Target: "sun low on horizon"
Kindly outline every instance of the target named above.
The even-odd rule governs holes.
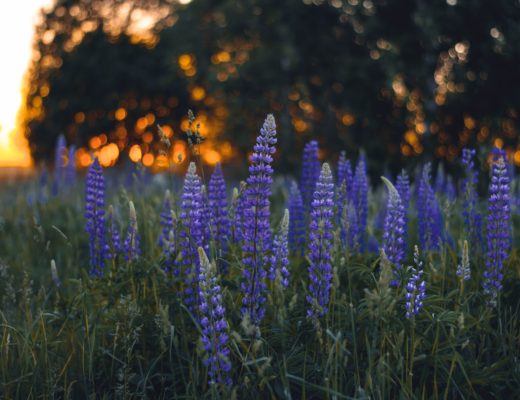
[[[52,0],[24,0],[19,2],[0,2],[0,54],[2,55],[0,79],[0,167],[31,167],[32,163],[28,144],[17,124],[17,116],[22,103],[22,94],[23,80],[30,62],[35,21],[40,9],[52,4]]]

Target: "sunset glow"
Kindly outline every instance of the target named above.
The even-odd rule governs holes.
[[[22,90],[23,78],[28,66],[31,54],[32,39],[34,22],[39,9],[50,4],[52,0],[25,0],[20,2],[0,2],[0,52],[2,59],[0,82],[0,167],[28,167],[32,165],[28,144],[17,124],[17,115],[22,102]]]

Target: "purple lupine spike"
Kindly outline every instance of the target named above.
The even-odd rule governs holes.
[[[288,236],[290,220],[288,208],[286,209],[280,227],[280,229],[273,241],[273,255],[269,271],[269,279],[274,282],[279,277],[282,287],[287,288],[289,284],[289,272],[288,267],[289,263],[288,254],[289,256]]]
[[[422,175],[419,184],[417,202],[419,241],[422,248],[426,251],[432,251],[439,250],[442,238],[441,234],[442,228],[442,215],[434,192],[430,184],[430,174],[431,164],[427,163],[424,167]]]
[[[296,254],[300,256],[303,256],[305,249],[305,244],[306,240],[305,235],[305,212],[300,192],[296,182],[293,181],[290,188],[288,206],[290,218],[289,219],[289,234],[288,232],[289,247],[292,254]]]
[[[163,251],[167,250],[169,248],[170,242],[169,244],[170,231],[174,231],[173,207],[171,194],[169,190],[166,190],[163,201],[163,207],[160,216],[161,233],[160,234],[158,240],[159,245]]]
[[[57,140],[55,150],[54,169],[53,192],[54,195],[57,195],[60,191],[64,181],[65,175],[65,169],[66,147],[66,143],[64,135],[60,135]]]
[[[347,231],[344,223],[342,223],[346,216],[345,212],[348,206],[351,201],[351,197],[353,176],[352,168],[350,160],[346,159],[346,155],[345,151],[341,151],[338,164],[336,192],[337,212],[337,216],[340,228],[340,234],[342,242],[346,245],[347,241]]]
[[[412,274],[406,286],[406,293],[405,297],[406,301],[405,306],[406,314],[406,318],[410,319],[418,314],[423,307],[423,302],[426,296],[426,283],[424,279],[422,279],[423,271],[422,262],[419,257],[419,253],[418,246],[415,246],[414,255],[414,260],[415,268],[410,266],[409,270]]]
[[[353,253],[365,252],[366,248],[366,233],[368,217],[368,193],[369,189],[365,158],[364,154],[361,154],[357,163],[352,185],[352,203],[356,216],[355,225],[352,225],[351,234],[352,236],[349,241]]]
[[[435,179],[434,187],[435,189],[435,193],[444,195],[445,194],[446,184],[446,177],[443,164],[439,163],[437,167],[437,171]]]
[[[484,248],[482,232],[482,215],[476,210],[476,206],[478,198],[477,190],[478,178],[478,172],[475,167],[474,158],[476,154],[476,149],[462,149],[462,160],[461,160],[464,170],[464,178],[462,181],[461,189],[462,197],[462,213],[464,221],[464,229],[466,237],[471,241],[473,247],[476,251],[480,251]]]
[[[401,200],[403,207],[405,211],[404,216],[404,229],[405,229],[403,237],[404,243],[404,249],[405,255],[407,251],[408,235],[408,220],[409,222],[408,213],[409,211],[411,194],[410,189],[410,182],[409,177],[405,170],[403,169],[397,178],[395,186]]]
[[[484,292],[488,298],[488,304],[494,308],[497,304],[499,293],[502,289],[503,269],[503,265],[509,254],[512,240],[511,223],[510,190],[509,174],[506,167],[505,156],[503,153],[498,153],[492,165],[491,180],[489,186],[488,214],[487,223],[487,250],[486,269],[484,273],[484,283],[483,281]]]
[[[394,268],[394,275],[398,275],[398,271],[402,270],[402,265],[405,255],[405,244],[404,240],[405,228],[405,208],[397,190],[389,180],[384,177],[380,177],[388,188],[388,196],[387,211],[384,224],[383,243],[382,247],[388,259],[392,264]],[[397,286],[399,282],[395,280],[393,282],[394,286]]]
[[[301,194],[305,210],[307,215],[309,214],[316,184],[320,174],[320,164],[318,156],[319,149],[317,141],[314,140],[307,143],[304,148],[300,185]]]
[[[178,275],[182,272],[185,279],[184,302],[193,312],[198,302],[196,298],[198,295],[195,289],[200,271],[200,266],[197,248],[202,247],[207,251],[207,244],[205,240],[205,228],[208,224],[204,220],[204,209],[202,187],[200,179],[196,171],[196,166],[194,162],[191,162],[186,175],[181,200],[179,219],[181,223],[180,240],[179,244],[182,257],[176,261],[176,269],[175,274]]]
[[[264,304],[266,300],[265,293],[266,285],[264,281],[267,266],[270,261],[268,254],[271,246],[271,235],[269,222],[270,214],[270,204],[269,197],[271,193],[272,176],[273,170],[271,166],[276,142],[276,125],[273,115],[269,114],[265,121],[255,144],[250,166],[245,195],[243,241],[243,280],[241,287],[244,294],[243,299],[242,317],[257,329],[265,314]],[[258,335],[259,330],[255,329]]]
[[[225,251],[228,245],[228,241],[230,240],[230,223],[228,215],[228,209],[226,185],[220,163],[217,163],[214,171],[208,185],[208,193],[210,216],[210,220],[211,234],[221,252]]]
[[[306,315],[313,320],[323,316],[327,313],[332,281],[332,256],[331,256],[333,240],[333,223],[334,213],[333,209],[334,203],[334,186],[332,174],[328,164],[324,162],[316,188],[312,202],[311,221],[309,231],[309,257],[310,263],[308,268],[309,274],[309,294],[306,298],[309,304],[309,308]]]
[[[110,204],[107,217],[107,227],[108,231],[107,234],[109,242],[108,248],[109,250],[109,258],[113,260],[117,257],[118,254],[122,252],[123,248],[122,248],[118,224],[114,212],[114,208]]]
[[[127,234],[124,242],[123,249],[126,262],[127,261],[133,261],[138,260],[141,254],[140,245],[140,236],[138,230],[137,218],[135,209],[134,205],[131,200],[129,203],[129,225],[127,230]]]
[[[105,183],[102,169],[97,158],[96,158],[89,168],[86,177],[86,194],[85,207],[86,229],[89,236],[90,272],[90,276],[102,276],[104,268],[106,255],[105,218],[104,201]]]
[[[471,276],[471,272],[469,258],[469,253],[468,244],[467,240],[464,240],[460,265],[459,263],[456,270],[456,274],[462,281],[466,281],[470,280]]]
[[[229,220],[232,221],[232,239],[233,243],[238,244],[242,244],[244,225],[244,210],[246,203],[246,198],[245,194],[246,188],[246,183],[242,181],[240,184],[240,188],[233,188],[232,201]]]
[[[227,345],[228,339],[228,324],[225,317],[225,310],[222,299],[221,288],[217,279],[215,265],[210,262],[203,248],[199,246],[198,251],[199,256],[200,272],[198,278],[198,308],[202,330],[202,341],[206,355],[204,364],[208,369],[209,381],[210,385],[219,384],[231,385],[232,381],[229,375],[232,366],[229,357],[230,352]]]
[[[76,181],[76,147],[73,145],[71,145],[68,150],[68,159],[65,176],[66,185],[70,187],[74,185]]]

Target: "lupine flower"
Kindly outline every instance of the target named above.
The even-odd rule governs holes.
[[[441,242],[442,218],[441,212],[434,192],[430,184],[430,172],[431,164],[427,163],[424,167],[421,179],[419,183],[417,203],[418,220],[419,240],[421,247],[427,251],[438,250]]]
[[[494,307],[497,303],[499,293],[502,288],[503,273],[502,273],[504,261],[508,256],[512,240],[511,228],[510,189],[509,175],[505,163],[505,156],[503,153],[498,155],[498,159],[494,161],[492,167],[491,180],[489,186],[488,215],[487,224],[487,252],[486,269],[484,273],[484,280],[483,285],[485,294],[488,296],[488,304]]]
[[[394,265],[396,272],[402,268],[402,262],[404,261],[405,253],[405,244],[404,240],[405,228],[405,210],[401,199],[398,192],[391,182],[384,177],[381,178],[387,187],[388,191],[388,195],[387,212],[384,224],[383,243],[382,247],[389,261]]]
[[[55,149],[54,170],[53,193],[55,195],[60,191],[64,180],[65,174],[65,168],[66,146],[65,137],[62,135],[60,135],[57,140]]]
[[[353,175],[350,160],[346,159],[345,151],[341,151],[338,162],[337,181],[336,190],[337,216],[340,228],[341,241],[346,245],[347,241],[347,232],[346,227],[343,221],[346,217],[346,211],[348,207],[348,204],[351,204],[351,200]]]
[[[357,163],[352,185],[352,203],[356,216],[355,226],[354,223],[350,232],[351,236],[349,242],[353,252],[364,252],[366,248],[366,232],[368,216],[368,191],[369,189],[365,158],[363,154],[361,154]]]
[[[410,182],[409,177],[405,170],[403,169],[397,178],[396,183],[396,189],[401,199],[402,204],[405,211],[404,216],[404,225],[405,229],[403,237],[404,243],[404,248],[405,254],[407,250],[408,234],[408,215],[410,204],[410,196],[411,198],[410,189]]]
[[[191,161],[185,179],[181,202],[179,219],[182,226],[180,233],[180,246],[182,258],[177,263],[177,270],[174,272],[178,275],[182,271],[185,277],[184,300],[185,304],[193,311],[197,303],[197,299],[193,298],[198,295],[195,290],[200,272],[200,266],[197,248],[202,246],[207,251],[207,244],[205,241],[204,231],[206,224],[204,220],[204,209],[201,182],[196,172],[196,165]]]
[[[169,248],[169,240],[170,232],[175,230],[174,224],[172,199],[170,191],[166,190],[163,202],[163,207],[160,216],[161,232],[158,239],[158,242],[163,251]]]
[[[228,336],[227,332],[228,326],[225,316],[225,309],[222,301],[221,288],[217,281],[215,265],[210,262],[203,248],[199,246],[198,251],[199,256],[200,272],[198,278],[198,308],[202,330],[202,341],[207,357],[204,361],[204,365],[208,367],[209,383],[212,385],[222,383],[230,386],[232,382],[229,373],[231,370],[231,364],[229,358],[229,350],[227,346]]]
[[[483,248],[482,225],[482,215],[476,211],[476,206],[478,197],[477,192],[478,176],[478,172],[475,167],[474,160],[476,152],[474,149],[468,149],[466,148],[462,150],[462,164],[464,168],[464,178],[462,181],[461,191],[462,195],[462,213],[464,221],[464,227],[467,237],[469,237],[474,248],[478,250]]]
[[[290,218],[289,219],[289,231],[288,235],[289,245],[292,254],[296,254],[302,257],[305,250],[305,244],[306,240],[305,235],[305,212],[300,192],[296,183],[293,181],[290,188],[288,206]]]
[[[107,221],[108,228],[109,252],[109,258],[114,259],[116,258],[117,254],[123,250],[120,237],[119,228],[117,221],[114,214],[114,210],[112,205],[109,206]]]
[[[65,180],[68,187],[73,186],[76,180],[76,150],[75,146],[71,145],[68,150],[68,163],[66,169],[66,173]]]
[[[406,312],[406,318],[409,319],[417,315],[423,307],[423,302],[426,296],[426,283],[422,277],[423,273],[422,262],[419,257],[419,251],[417,246],[415,246],[414,255],[414,260],[415,268],[410,266],[409,270],[412,274],[406,286],[406,296],[405,294],[406,302],[405,306]]]
[[[469,257],[468,243],[467,240],[464,240],[463,248],[461,257],[461,261],[459,265],[457,267],[456,274],[461,280],[465,281],[470,280],[471,276],[471,272],[470,268]]]
[[[246,183],[242,181],[240,184],[240,189],[234,187],[232,197],[232,205],[230,209],[230,218],[229,218],[232,223],[233,242],[237,244],[241,244],[243,238],[244,224],[244,210],[246,203]]]
[[[281,284],[283,287],[287,288],[289,284],[289,272],[288,267],[289,263],[288,254],[289,256],[288,235],[290,221],[289,212],[290,210],[286,209],[280,226],[280,230],[275,237],[273,243],[273,255],[269,271],[269,277],[273,282],[279,275]]]
[[[136,213],[134,205],[132,201],[129,202],[129,226],[128,226],[126,238],[123,245],[124,249],[125,261],[134,261],[138,259],[141,253],[140,246],[140,236],[138,231],[138,227]]]
[[[102,169],[97,158],[96,158],[89,168],[86,177],[86,196],[85,207],[86,229],[89,236],[90,272],[91,276],[101,276],[104,268],[106,253],[105,220],[104,222],[105,213],[104,206],[105,183]]]
[[[334,203],[333,199],[334,193],[334,187],[332,174],[328,164],[324,162],[312,201],[311,220],[309,232],[309,258],[310,262],[309,269],[309,295],[307,295],[307,300],[310,306],[307,312],[308,317],[314,319],[324,316],[327,313],[332,280],[332,275],[331,256],[333,237],[333,222],[334,214],[333,209]]]
[[[210,224],[212,237],[218,244],[218,248],[223,251],[227,247],[230,236],[230,223],[228,215],[227,195],[226,190],[226,185],[219,162],[217,164],[208,185],[208,193],[210,216]]]
[[[312,199],[316,184],[320,174],[320,164],[318,156],[318,152],[319,150],[317,141],[314,140],[309,142],[305,145],[303,155],[300,188],[303,202],[306,213],[307,216],[310,211]]]
[[[269,222],[270,214],[270,197],[273,170],[271,166],[276,142],[276,127],[273,115],[268,115],[257,139],[251,161],[245,195],[243,241],[243,280],[241,287],[244,294],[243,299],[242,317],[254,326],[258,327],[265,314],[264,304],[266,300],[265,293],[266,286],[264,280],[266,273],[266,269],[270,260],[268,254],[271,247],[271,235]]]

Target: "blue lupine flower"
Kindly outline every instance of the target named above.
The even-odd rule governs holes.
[[[305,145],[303,155],[300,188],[301,193],[306,215],[310,212],[313,195],[320,172],[320,164],[318,156],[319,147],[317,141],[314,140],[309,142]]]
[[[439,250],[441,242],[442,220],[442,216],[440,208],[430,183],[430,174],[431,164],[427,163],[424,167],[422,175],[419,183],[417,203],[419,239],[421,247],[426,251],[430,251]]]
[[[339,188],[344,184],[345,186],[345,190],[347,194],[351,192],[352,187],[353,175],[351,163],[346,157],[345,151],[341,151],[340,156],[338,162],[337,178],[337,182],[336,187]]]
[[[184,298],[185,304],[193,311],[198,303],[196,298],[197,294],[195,290],[200,272],[200,266],[197,248],[202,246],[206,251],[208,250],[205,236],[206,221],[204,221],[204,208],[201,182],[196,172],[196,165],[191,161],[185,179],[183,193],[182,192],[179,220],[181,222],[180,241],[179,245],[182,257],[177,262],[176,276],[180,273],[181,269],[185,279]]]
[[[229,358],[229,349],[227,346],[228,336],[227,332],[228,326],[225,316],[225,309],[223,305],[220,285],[218,283],[215,265],[211,264],[203,248],[199,246],[198,251],[199,256],[200,272],[198,278],[198,309],[202,331],[202,341],[206,355],[204,365],[208,367],[209,382],[211,385],[221,383],[228,385],[232,383],[229,373],[231,370],[231,364]]]
[[[89,168],[86,177],[86,194],[85,207],[86,229],[89,236],[90,272],[91,276],[102,276],[106,257],[105,216],[104,204],[105,184],[102,168],[96,158]]]
[[[74,145],[71,145],[68,150],[68,161],[66,169],[66,174],[65,179],[66,183],[69,187],[74,185],[76,181],[76,149]]]
[[[462,197],[462,213],[464,221],[464,229],[466,237],[470,240],[474,249],[478,251],[482,250],[483,246],[482,225],[482,216],[476,209],[478,197],[477,191],[478,177],[478,172],[475,167],[474,159],[476,152],[474,149],[468,149],[466,148],[462,150],[462,164],[464,168],[464,178],[462,181],[461,189]]]
[[[410,182],[409,177],[405,170],[403,169],[397,178],[396,183],[396,189],[401,199],[402,204],[405,211],[404,218],[404,227],[405,229],[403,237],[404,243],[404,248],[405,254],[407,250],[408,236],[408,223],[409,219],[408,215],[409,211],[411,194],[410,189]]]
[[[280,229],[273,241],[273,254],[271,264],[269,270],[269,277],[273,282],[279,275],[281,285],[286,288],[289,286],[289,272],[288,267],[289,263],[288,254],[289,256],[288,235],[290,221],[289,212],[290,210],[286,209],[280,227]]]
[[[265,293],[266,285],[264,281],[267,267],[270,261],[269,253],[271,248],[270,215],[270,197],[273,171],[271,166],[276,142],[276,127],[273,115],[268,115],[257,138],[252,157],[246,186],[244,210],[243,249],[244,256],[242,260],[244,267],[241,288],[244,294],[243,299],[242,317],[257,328],[265,315],[264,304],[266,300]]]
[[[134,205],[131,200],[129,203],[129,223],[126,236],[123,247],[124,255],[126,261],[134,261],[138,259],[141,253],[140,246],[140,236],[138,231],[138,227],[136,213]]]
[[[293,181],[290,188],[288,206],[290,218],[289,219],[289,231],[288,235],[289,243],[289,247],[292,254],[296,254],[300,256],[303,256],[305,249],[305,244],[306,240],[305,235],[305,212],[300,192],[296,183]]]
[[[503,271],[503,266],[504,262],[508,256],[512,241],[511,222],[510,193],[510,183],[505,161],[505,155],[499,153],[492,165],[491,180],[489,186],[488,215],[487,224],[487,250],[486,269],[484,273],[484,281],[483,283],[484,291],[488,298],[488,304],[494,307],[497,303],[499,293],[502,288]]]
[[[361,154],[357,163],[352,185],[352,205],[356,215],[355,224],[352,225],[349,242],[353,253],[365,252],[366,248],[366,233],[368,217],[368,193],[369,189],[365,158],[364,154]]]
[[[112,260],[116,258],[117,254],[123,250],[120,237],[119,228],[116,218],[115,219],[114,209],[112,205],[109,206],[107,221],[108,228],[109,252],[109,256]]]
[[[406,318],[409,319],[417,315],[423,307],[423,302],[426,296],[426,283],[422,277],[423,273],[422,262],[419,257],[419,251],[417,246],[415,246],[414,255],[414,261],[415,267],[409,267],[409,269],[412,273],[410,278],[406,286],[406,296],[405,294],[406,302],[405,306],[406,312]]]
[[[231,212],[230,219],[232,222],[232,226],[233,242],[236,244],[242,244],[244,227],[244,211],[246,204],[246,183],[242,181],[239,189],[235,188],[233,191]]]
[[[399,270],[401,270],[405,255],[405,244],[404,240],[405,228],[405,210],[401,199],[398,192],[391,182],[383,176],[382,179],[388,189],[388,195],[387,212],[384,224],[383,243],[382,247],[389,261],[393,264],[395,273]]]
[[[307,312],[307,316],[313,319],[321,317],[327,314],[332,280],[332,267],[331,263],[332,257],[331,253],[333,241],[333,223],[334,213],[333,209],[334,203],[334,186],[332,174],[328,164],[324,162],[312,201],[311,220],[309,232],[309,293],[306,297],[310,307]]]
[[[208,193],[210,217],[211,234],[221,252],[222,252],[227,248],[228,242],[230,239],[230,223],[228,215],[227,195],[226,186],[220,163],[216,165],[208,186]]]
[[[467,240],[464,240],[464,241],[460,264],[458,264],[456,272],[457,277],[464,281],[470,280],[471,276],[471,272],[469,260],[469,253],[468,244]]]
[[[54,196],[58,194],[63,184],[65,176],[65,169],[66,147],[66,143],[64,135],[60,135],[57,140],[55,150],[54,169],[53,192]]]

